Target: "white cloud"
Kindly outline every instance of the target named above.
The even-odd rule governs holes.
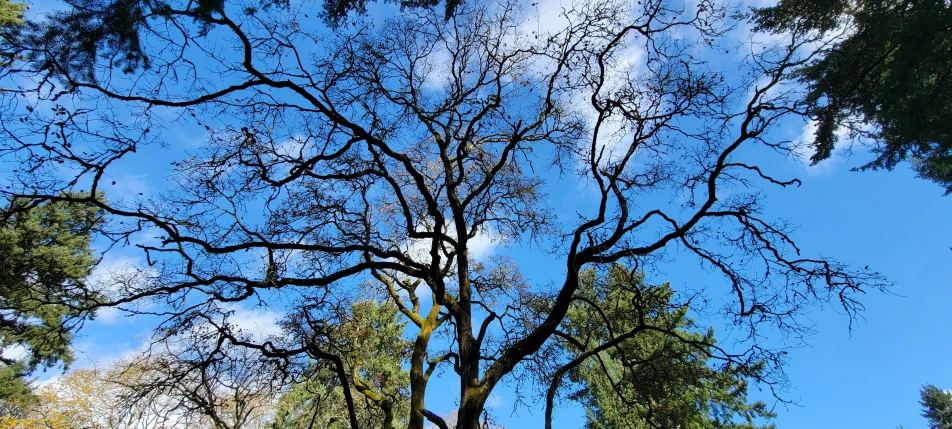
[[[478,260],[484,260],[491,255],[502,239],[503,238],[494,232],[483,230],[479,230],[475,236],[468,241],[468,250],[471,258]],[[402,247],[404,252],[413,260],[425,264],[431,261],[430,255],[431,239],[412,239],[408,238]],[[451,227],[447,232],[449,236],[455,239],[456,235]]]
[[[496,393],[491,393],[487,399],[485,406],[488,408],[493,409],[502,406],[504,402],[502,397]]]
[[[228,319],[229,324],[244,333],[260,339],[272,336],[278,335],[282,332],[278,324],[279,320],[283,317],[283,314],[272,310],[259,307],[251,309],[243,307],[238,304],[230,304],[222,307],[227,311],[232,312]]]
[[[534,32],[541,35],[548,34],[554,34],[563,30],[569,25],[569,21],[564,15],[564,10],[571,10],[577,2],[570,0],[541,0],[536,2],[532,2],[530,6],[524,10],[525,14],[527,18],[520,27],[522,32],[530,34]]]
[[[85,338],[81,340],[74,342],[71,347],[75,360],[69,369],[101,368],[109,366],[115,362],[145,350],[143,341],[128,341],[112,343],[103,342],[98,339]]]
[[[468,241],[468,249],[470,258],[479,261],[485,261],[493,254],[503,238],[494,232],[488,232],[484,230],[479,230],[475,236]],[[431,261],[430,253],[431,239],[412,239],[408,238],[401,247],[404,253],[418,263],[427,264]],[[431,292],[428,285],[422,281],[415,291],[416,295],[424,302],[428,302],[431,298]],[[406,291],[400,290],[398,292],[401,297],[405,299],[407,295]],[[457,237],[451,228],[448,234],[453,238]],[[447,257],[444,253],[443,258]],[[424,227],[418,227],[419,230]]]
[[[134,199],[139,198],[150,193],[151,188],[149,184],[149,174],[142,174],[130,175],[128,174],[114,177],[115,185],[111,185],[106,188],[111,199],[123,200],[124,199]]]
[[[86,279],[91,289],[111,297],[119,296],[142,287],[147,279],[156,275],[155,269],[144,268],[140,259],[136,257],[112,253],[107,253],[95,268],[90,276]],[[145,239],[141,237],[135,239]]]
[[[122,310],[115,307],[108,307],[97,310],[94,322],[105,325],[116,325],[124,321],[122,316],[126,313]]]
[[[567,0],[541,0],[525,10],[527,18],[519,28],[531,39],[543,43],[551,37],[556,37],[554,44],[560,40],[556,35],[567,30],[571,23],[582,21],[591,6],[588,2]],[[630,32],[628,38],[616,46],[606,66],[599,90],[599,96],[608,96],[631,85],[632,80],[642,76],[647,72],[647,53],[644,46],[644,38],[635,32]],[[633,135],[630,129],[630,122],[616,115],[600,123],[595,150],[600,153],[599,164],[606,165],[617,159],[627,151]],[[580,154],[585,153],[592,138],[591,133],[599,114],[591,105],[591,94],[584,90],[565,95],[562,101],[567,103],[565,107],[580,115],[590,128],[589,135],[580,140],[584,150]],[[530,69],[542,80],[554,71],[554,62],[536,57]],[[627,7],[622,1],[610,5],[618,14],[638,13],[637,7]],[[639,18],[631,15],[628,20],[622,19],[608,25],[622,25]],[[639,108],[643,111],[647,110],[647,100],[642,99],[637,107],[629,104],[628,108]],[[586,159],[577,159],[576,163],[583,166]],[[602,46],[586,45],[590,49],[597,50]],[[573,78],[580,79],[580,75]]]
[[[468,249],[473,259],[479,260],[483,260],[492,254],[495,248],[498,244],[497,242],[498,238],[491,234],[486,234],[481,231],[472,239],[470,239]]]
[[[56,373],[49,377],[43,378],[38,379],[32,382],[31,385],[34,389],[39,389],[46,386],[51,385],[55,385],[59,383],[62,377],[62,373]]]
[[[24,345],[16,344],[0,350],[0,355],[5,359],[17,360],[27,357],[28,351]]]
[[[450,72],[451,68],[451,57],[442,42],[438,42],[437,46],[433,46],[433,50],[424,61],[424,68],[420,71],[423,75],[423,82],[418,84],[425,90],[432,91],[439,91],[448,88],[453,79]]]
[[[161,243],[161,239],[165,236],[165,232],[161,229],[156,227],[149,227],[135,234],[130,237],[130,243],[133,245],[158,245]]]
[[[814,138],[818,125],[816,121],[810,120],[803,128],[800,134],[793,143],[793,154],[800,163],[806,172],[810,175],[825,175],[833,173],[838,167],[845,164],[846,160],[843,155],[842,144],[848,138],[846,130],[841,130],[837,132],[840,144],[834,149],[830,158],[821,162],[816,165],[810,165],[810,158],[813,154],[814,150],[810,145]]]

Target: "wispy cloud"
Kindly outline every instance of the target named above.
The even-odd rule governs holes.
[[[223,307],[232,314],[228,318],[229,324],[239,330],[243,333],[259,339],[277,335],[282,332],[278,323],[285,315],[273,310],[260,307],[250,308],[250,309],[237,304],[230,304]]]
[[[491,393],[489,397],[487,398],[485,406],[492,409],[497,408],[504,405],[504,400],[499,394],[495,393]]]
[[[840,166],[845,165],[847,160],[843,153],[843,145],[839,144],[834,149],[830,158],[820,162],[815,165],[811,165],[810,157],[814,154],[814,149],[811,145],[814,140],[818,125],[816,121],[810,120],[802,129],[800,134],[793,142],[793,155],[808,175],[817,176],[833,174]],[[837,133],[841,143],[848,140],[848,136],[846,130],[842,130]]]

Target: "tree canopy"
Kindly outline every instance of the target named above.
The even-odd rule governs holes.
[[[706,292],[725,298],[717,312],[743,333],[731,350],[698,345],[714,338],[684,332],[684,313],[650,322],[671,323],[663,333],[686,344],[671,348],[689,361],[705,349],[726,373],[676,378],[678,386],[721,382],[742,392],[741,375],[770,385],[784,355],[760,342],[763,329],[795,339],[811,329],[805,311],[833,302],[851,317],[863,307],[856,296],[889,285],[876,271],[853,267],[796,245],[790,222],[770,216],[760,187],[795,189],[799,180],[774,176],[761,151],[787,156],[796,149],[771,132],[788,117],[799,118],[802,94],[795,72],[811,59],[806,51],[816,40],[792,38],[733,62],[713,61],[738,42],[724,34],[740,19],[719,3],[705,0],[692,5],[666,0],[581,2],[544,25],[531,21],[517,2],[461,3],[451,19],[427,9],[415,9],[382,22],[363,20],[331,30],[304,13],[323,3],[293,3],[286,8],[170,1],[162,4],[89,0],[30,26],[16,45],[20,60],[9,70],[11,90],[2,92],[0,159],[13,166],[2,194],[32,204],[86,204],[109,216],[99,235],[117,251],[136,252],[147,266],[132,278],[117,276],[87,307],[116,307],[160,318],[153,341],[161,345],[197,335],[212,349],[240,346],[283,368],[291,379],[309,362],[326,383],[314,393],[343,396],[346,424],[356,429],[364,419],[421,429],[428,423],[444,429],[448,423],[427,406],[427,387],[435,373],[459,379],[457,429],[477,428],[493,390],[510,382],[525,396],[546,397],[548,426],[558,397],[565,398],[557,382],[542,390],[526,381],[567,371],[603,351],[606,361],[649,323],[617,324],[628,331],[601,345],[580,341],[575,356],[565,347],[567,317],[583,301],[606,310],[614,300],[594,301],[606,284],[587,290],[583,272],[608,273],[617,263],[639,270],[670,257],[699,264],[713,273]],[[233,321],[238,306],[281,309],[281,335],[251,335]],[[699,396],[693,414],[707,423],[728,409],[742,420],[761,411],[745,399]],[[552,268],[528,277],[518,255],[479,255],[479,244],[541,248]],[[122,192],[123,176],[147,167],[163,178],[149,191]],[[404,353],[404,364],[367,359],[362,353],[377,347]],[[361,314],[380,319],[374,329],[395,333],[407,326],[407,338],[366,335]],[[189,368],[211,367],[222,355],[191,353]],[[565,182],[585,197],[564,204]],[[663,297],[639,305],[686,305]],[[300,403],[288,415],[307,415]],[[183,139],[187,130],[199,130],[197,138]]]
[[[23,378],[38,368],[49,368],[60,363],[67,365],[73,360],[69,347],[74,329],[92,314],[90,308],[98,296],[87,286],[86,281],[97,261],[90,247],[93,233],[103,222],[102,211],[93,206],[60,202],[50,202],[28,208],[26,201],[13,199],[5,209],[11,215],[0,221],[0,349],[7,350],[14,348],[22,349],[22,357],[1,356],[0,379],[0,399],[17,402],[28,401],[29,395]]]
[[[23,15],[27,8],[27,7],[24,3],[14,2],[7,0],[0,0],[0,28],[7,29],[19,26],[24,24]]]
[[[952,428],[952,393],[942,390],[933,385],[929,384],[922,387],[920,404],[922,405],[923,411],[922,415],[928,420],[930,429],[947,429]]]
[[[819,32],[830,40],[816,58],[799,68],[799,78],[810,87],[806,98],[807,114],[817,122],[813,145],[815,152],[810,160],[815,164],[830,157],[841,138],[840,129],[875,142],[874,158],[858,170],[892,169],[907,160],[920,176],[944,187],[947,195],[952,192],[952,136],[948,125],[952,120],[952,86],[950,82],[952,61],[952,4],[943,0],[841,0],[837,1],[781,0],[776,6],[755,10],[755,18],[760,28],[776,32]]]
[[[206,379],[186,377],[176,379],[184,361],[176,363],[177,367],[166,373],[164,367],[154,365],[162,361],[151,361],[144,356],[135,356],[134,359],[124,359],[101,368],[72,370],[37,389],[37,401],[25,410],[21,416],[0,416],[0,429],[73,429],[78,428],[101,429],[160,428],[233,429],[266,429],[272,427],[270,423],[273,397],[270,393],[269,380],[255,379],[256,384],[250,384],[248,375],[256,372],[257,364],[256,359],[232,360],[227,365],[204,369]]]
[[[306,360],[291,385],[282,380],[282,367],[244,348],[209,343],[208,326],[193,327],[183,340],[173,344],[157,342],[147,351],[129,356],[104,368],[74,370],[40,389],[38,402],[23,414],[0,419],[0,428],[71,427],[78,425],[106,429],[137,427],[186,427],[226,429],[293,429],[348,427],[348,401],[352,401],[361,428],[405,428],[410,400],[409,373],[403,366],[410,361],[410,345],[404,338],[405,328],[394,305],[360,300],[347,313],[349,319],[325,339],[341,349],[351,398],[347,399],[333,365],[321,360]],[[647,286],[640,275],[616,264],[602,277],[591,268],[582,273],[581,300],[573,306],[559,331],[564,343],[557,347],[572,362],[556,371],[556,377],[567,372],[574,390],[564,393],[566,399],[581,402],[588,412],[588,428],[630,427],[735,428],[774,427],[756,425],[773,417],[762,402],[747,404],[747,380],[758,380],[763,363],[736,364],[720,355],[710,330],[702,333],[687,316],[687,305],[672,305],[673,292],[669,285]],[[453,412],[443,418],[448,428],[456,425],[459,413]],[[549,384],[553,374],[541,373],[537,375]],[[483,419],[484,427],[493,427],[488,418]]]
[[[144,36],[152,31],[150,20],[186,17],[208,28],[218,13],[225,12],[226,0],[200,0],[192,2],[180,9],[174,1],[160,0],[66,0],[67,7],[54,13],[44,21],[32,23],[32,35],[60,52],[60,56],[57,60],[60,64],[86,73],[86,77],[91,78],[95,75],[92,70],[100,57],[111,57],[114,65],[126,73],[133,73],[140,69],[151,69],[150,56],[142,45]],[[325,23],[336,28],[345,23],[349,18],[367,14],[368,0],[322,0],[317,13]],[[295,7],[287,0],[266,0],[247,3],[231,2],[226,6],[240,8],[251,15],[261,8],[265,11],[275,8],[307,18],[311,9]],[[24,4],[0,0],[0,26],[13,27],[22,24],[22,13],[26,8]],[[440,0],[399,0],[400,9],[430,9],[440,4]],[[443,2],[445,19],[452,17],[460,0],[447,0]],[[7,55],[13,55],[23,49],[19,41],[14,43]],[[26,43],[37,43],[38,39]]]
[[[10,49],[8,41],[17,40],[17,35],[20,30],[25,24],[24,17],[24,12],[28,9],[25,3],[12,2],[8,0],[0,0],[0,72],[11,63],[16,54],[16,49]]]
[[[275,415],[274,429],[301,429],[313,427],[347,427],[349,401],[358,416],[359,427],[368,427],[389,429],[406,427],[409,404],[409,373],[403,366],[409,362],[411,345],[404,337],[405,322],[399,320],[397,307],[389,303],[379,304],[373,301],[363,301],[354,304],[346,316],[346,320],[325,336],[324,341],[343,358],[347,383],[342,385],[335,368],[326,361],[310,361],[306,364],[299,381],[281,396]],[[344,387],[350,388],[349,399],[345,398]]]
[[[570,397],[581,402],[587,410],[587,429],[629,428],[773,428],[764,422],[774,416],[763,402],[747,403],[748,380],[760,380],[764,362],[749,362],[739,365],[729,361],[713,362],[711,358],[720,360],[712,330],[699,330],[694,321],[687,316],[688,305],[675,306],[672,302],[673,291],[670,285],[651,286],[643,284],[643,276],[615,265],[601,279],[593,269],[583,272],[579,295],[584,298],[574,305],[567,315],[563,331],[575,341],[566,341],[565,347],[569,352],[587,359],[569,372],[571,381],[579,388]],[[624,338],[612,346],[593,354],[589,350],[612,342],[619,338]]]

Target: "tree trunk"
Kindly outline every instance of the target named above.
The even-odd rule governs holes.
[[[486,395],[486,389],[478,387],[464,388],[461,397],[460,406],[458,412],[458,420],[456,429],[480,429],[480,420],[488,395]]]

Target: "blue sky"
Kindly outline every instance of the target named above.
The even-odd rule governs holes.
[[[819,329],[808,347],[792,352],[789,373],[794,393],[803,407],[780,410],[779,426],[792,428],[825,427],[860,428],[907,426],[925,428],[925,420],[919,416],[918,391],[923,383],[952,387],[952,370],[949,366],[951,324],[947,307],[952,300],[952,245],[952,233],[947,222],[952,209],[952,199],[941,197],[941,188],[918,179],[905,168],[889,173],[852,173],[840,164],[830,171],[816,176],[805,175],[803,188],[775,202],[774,209],[785,211],[802,223],[800,238],[802,243],[858,265],[868,265],[881,271],[895,284],[890,294],[872,293],[864,298],[866,310],[852,332],[847,330],[845,317],[832,311],[818,312],[812,317]]]
[[[871,292],[861,300],[867,308],[849,329],[849,320],[835,308],[817,309],[808,315],[817,332],[804,345],[792,351],[787,369],[791,388],[782,394],[799,405],[778,407],[777,425],[782,428],[892,428],[901,423],[910,429],[925,427],[925,420],[919,416],[918,390],[925,382],[952,389],[952,376],[946,356],[952,354],[948,340],[952,331],[947,309],[952,300],[952,230],[948,222],[952,207],[952,197],[943,197],[940,187],[916,178],[905,165],[892,172],[849,172],[869,157],[859,148],[852,156],[841,154],[813,168],[796,159],[753,153],[779,177],[797,177],[804,183],[798,188],[765,187],[767,215],[790,218],[800,225],[795,237],[802,249],[880,271],[895,285],[888,293]],[[78,367],[103,364],[138,349],[140,341],[150,333],[151,320],[144,318],[129,319],[109,310],[87,325],[76,344]],[[109,192],[128,197],[162,191],[169,174],[168,161],[181,158],[183,148],[196,147],[205,137],[200,127],[167,130],[165,136],[181,143],[174,152],[153,147],[113,171],[118,184]],[[699,268],[696,262],[676,259],[671,263],[651,268],[648,281],[669,282],[682,289],[709,288],[715,296],[720,280]],[[510,254],[523,262],[522,271],[537,284],[559,276],[542,248],[514,244],[507,247],[487,245],[483,253]],[[516,395],[503,385],[489,403],[502,425],[511,428],[540,426],[541,408],[522,409],[510,416]],[[586,206],[589,196],[575,183],[558,183],[551,201],[567,217],[575,207]],[[427,400],[438,414],[450,412],[457,389],[452,377],[434,381]],[[269,330],[280,315],[277,311],[238,307],[236,317],[250,329]],[[128,269],[142,263],[139,255],[118,250],[107,255],[100,270]],[[556,428],[580,427],[583,415],[576,406],[558,411]],[[803,133],[804,123],[789,123],[776,132],[778,137],[796,139]],[[149,240],[149,234],[141,234],[140,239]],[[710,321],[720,330],[719,321]]]

